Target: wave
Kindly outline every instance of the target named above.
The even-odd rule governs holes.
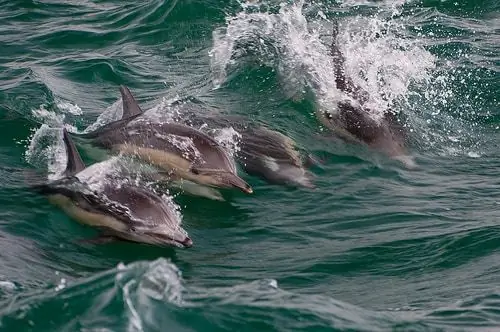
[[[281,331],[307,329],[345,331],[349,330],[364,331],[384,331],[390,329],[410,329],[415,331],[442,328],[494,327],[500,320],[500,294],[495,292],[465,299],[450,306],[428,310],[413,308],[390,308],[383,310],[369,310],[324,296],[294,293],[280,288],[275,279],[264,279],[232,286],[211,288],[186,285],[178,268],[168,260],[160,258],[153,261],[140,261],[128,265],[120,264],[115,268],[70,283],[63,279],[50,289],[20,296],[11,301],[4,301],[0,313],[0,328],[7,330],[100,330],[157,331],[167,327],[172,330],[198,329],[209,330],[230,330],[248,327]],[[47,310],[52,312],[49,319],[46,314]],[[116,310],[121,311],[122,315],[116,315]]]

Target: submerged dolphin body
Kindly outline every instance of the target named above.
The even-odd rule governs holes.
[[[137,157],[141,160],[169,172],[173,178],[187,180],[202,185],[220,188],[237,188],[246,193],[252,193],[252,188],[238,175],[235,161],[221,145],[211,137],[189,126],[174,122],[162,123],[154,122],[144,118],[138,118],[143,112],[127,87],[121,86],[120,90],[123,102],[123,115],[121,120],[110,123],[91,133],[78,135],[79,139],[85,140],[94,146]]]
[[[126,183],[117,183],[108,179],[103,179],[104,183],[100,192],[92,191],[87,184],[78,177],[84,170],[89,171],[95,164],[86,168],[68,132],[63,128],[63,136],[67,153],[67,166],[63,178],[34,188],[39,192],[47,196],[50,202],[59,207],[71,217],[84,224],[96,227],[103,231],[97,242],[102,242],[119,238],[124,240],[161,246],[192,247],[192,242],[187,233],[181,226],[181,219],[172,206],[151,191],[144,188]]]
[[[300,154],[296,149],[295,142],[289,137],[279,132],[263,127],[253,127],[241,132],[242,135],[238,159],[247,173],[259,176],[272,183],[285,184],[314,188],[312,181],[313,176],[306,168]]]
[[[313,177],[311,173],[307,171],[304,161],[296,147],[295,142],[289,137],[283,134],[260,125],[249,124],[242,117],[236,116],[213,115],[203,116],[199,113],[190,112],[184,110],[178,120],[193,126],[200,126],[207,125],[212,129],[219,129],[232,127],[240,136],[235,157],[246,173],[260,177],[270,183],[292,185],[313,188],[312,179]]]
[[[325,126],[329,128],[338,136],[346,141],[355,142],[368,145],[368,146],[404,163],[408,167],[413,167],[414,163],[411,157],[407,155],[407,151],[405,146],[406,134],[404,129],[399,123],[395,115],[391,111],[386,112],[380,121],[376,121],[371,117],[367,108],[363,106],[368,99],[368,93],[358,86],[353,83],[345,74],[345,59],[337,44],[338,28],[338,23],[335,21],[333,31],[333,41],[331,46],[330,55],[332,56],[335,73],[335,80],[337,88],[346,94],[349,97],[338,102],[336,112],[331,112],[328,110],[318,109],[316,113],[317,117]]]

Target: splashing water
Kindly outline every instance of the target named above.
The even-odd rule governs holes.
[[[216,141],[223,146],[224,146],[231,156],[235,156],[240,150],[239,142],[243,136],[232,127],[227,127],[229,128],[213,129],[213,136]]]
[[[62,138],[62,132],[61,128],[65,127],[72,132],[79,132],[75,126],[65,123],[65,118],[66,114],[80,115],[81,111],[80,107],[65,101],[57,102],[57,110],[61,112],[50,111],[43,105],[32,111],[34,117],[43,123],[39,128],[35,130],[29,140],[29,145],[25,153],[25,158],[27,162],[35,166],[48,169],[48,180],[54,180],[59,178],[65,169],[67,160],[65,148]]]
[[[220,87],[225,81],[227,77],[227,69],[232,65],[237,63],[236,59],[248,53],[256,53],[261,63],[275,65],[282,76],[287,77],[282,81],[295,85],[288,88],[302,90],[307,83],[305,77],[309,76],[309,82],[323,90],[335,89],[331,78],[333,73],[331,61],[327,55],[328,49],[320,40],[318,31],[309,32],[307,19],[302,15],[302,1],[298,4],[287,7],[282,6],[277,14],[273,14],[266,12],[249,13],[241,12],[234,16],[227,19],[227,26],[215,30],[213,34],[213,47],[209,53],[214,84],[216,88]],[[249,2],[243,8],[253,8]]]
[[[448,66],[437,68],[437,58],[424,48],[422,39],[409,32],[407,19],[401,15],[403,6],[409,1],[400,1],[369,3],[378,9],[370,16],[350,16],[339,21],[338,45],[345,58],[345,73],[352,81],[368,93],[369,99],[364,106],[376,122],[388,112],[405,114],[405,126],[417,137],[421,148],[437,150],[442,154],[471,153],[465,144],[474,140],[465,122],[443,113],[457,97],[453,90],[453,69]],[[262,66],[270,66],[277,71],[284,94],[294,100],[302,99],[311,88],[315,96],[316,107],[334,113],[339,100],[347,96],[336,88],[333,64],[329,51],[331,40],[331,24],[320,7],[304,6],[304,0],[289,5],[281,4],[276,13],[259,3],[249,2],[241,3],[242,11],[226,19],[226,26],[216,29],[213,34],[213,46],[209,53],[213,84],[218,89],[226,82],[248,61],[257,61]],[[358,1],[344,1],[341,6],[348,9],[366,3]],[[448,137],[459,138],[454,141]]]
[[[423,83],[426,87],[431,79],[430,71],[435,69],[435,57],[416,43],[415,39],[395,38],[404,28],[401,24],[397,24],[392,20],[388,22],[375,18],[356,17],[340,27],[339,43],[342,53],[346,55],[346,72],[353,82],[369,93],[369,99],[366,105],[367,109],[376,110],[386,110],[392,107],[399,100],[405,102],[410,90],[411,84]]]
[[[25,157],[28,163],[44,168],[46,167],[48,172],[48,180],[56,180],[64,172],[66,165],[66,158],[67,160],[65,149],[62,138],[62,130],[50,128],[47,124],[41,124],[43,125],[34,132],[30,140],[29,146],[25,154]]]
[[[123,112],[122,99],[120,98],[104,110],[98,117],[95,122],[88,126],[83,132],[86,133],[94,131],[99,128],[111,122],[121,119]]]
[[[302,93],[308,86],[314,89],[318,99],[319,107],[334,110],[339,99],[343,97],[341,92],[337,90],[334,79],[333,63],[329,54],[329,44],[321,39],[322,26],[331,26],[323,19],[319,22],[308,22],[303,13],[303,1],[289,6],[282,5],[277,14],[240,12],[235,16],[227,19],[227,26],[216,30],[213,35],[214,45],[210,53],[215,86],[220,87],[227,78],[227,69],[233,65],[238,57],[247,52],[258,52],[258,56],[268,60],[276,58],[275,64],[287,95],[292,96]],[[403,26],[392,21],[386,22],[376,17],[354,17],[341,26],[338,44],[346,59],[346,74],[357,84],[369,93],[370,99],[367,106],[372,110],[374,119],[382,117],[385,111],[399,98],[406,97],[411,82],[429,82],[429,71],[435,67],[433,56],[413,40],[396,37],[403,30]],[[320,23],[318,28],[310,28],[315,23]],[[326,33],[331,36],[330,28]]]
[[[59,109],[63,110],[65,112],[75,115],[81,115],[83,114],[82,110],[78,105],[65,101],[60,101],[57,105]]]

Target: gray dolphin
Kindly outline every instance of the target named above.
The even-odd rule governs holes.
[[[78,175],[86,168],[68,132],[63,128],[63,136],[67,153],[67,166],[63,178],[34,188],[39,192],[46,195],[51,203],[59,207],[72,218],[84,224],[96,227],[102,230],[102,235],[94,242],[105,242],[119,238],[124,240],[161,246],[174,246],[184,248],[192,246],[192,242],[187,233],[181,226],[181,220],[175,210],[160,197],[151,191],[136,185],[125,183],[118,184],[106,179],[101,192],[92,191],[87,184],[79,179]]]
[[[368,93],[351,81],[345,74],[345,59],[337,44],[338,28],[338,22],[334,22],[333,33],[333,41],[331,45],[330,54],[332,56],[335,73],[335,80],[337,88],[347,94],[349,97],[337,103],[337,112],[331,112],[319,109],[316,112],[317,117],[325,126],[329,128],[338,136],[347,141],[365,144],[385,154],[394,159],[399,160],[409,167],[414,166],[412,159],[407,153],[405,145],[406,137],[406,133],[394,114],[390,111],[386,112],[380,121],[376,121],[370,116],[369,111],[364,105],[368,99]]]
[[[164,123],[153,122],[143,117],[139,118],[143,112],[127,87],[121,85],[120,90],[123,102],[123,115],[121,120],[110,123],[90,133],[77,135],[81,139],[90,141],[91,145],[136,157],[169,172],[171,176],[177,179],[184,179],[198,184],[221,188],[237,188],[246,193],[253,193],[252,187],[238,176],[235,161],[219,143],[208,135],[187,125],[172,122]]]
[[[272,130],[262,126],[250,127],[246,130],[241,132],[242,137],[238,155],[238,159],[247,173],[259,176],[272,183],[285,184],[291,184],[311,188],[315,187],[312,183],[312,174],[306,170],[304,162],[299,152],[297,151],[295,142],[289,137],[277,131]]]
[[[225,116],[221,114],[203,116],[200,112],[196,112],[188,110],[183,110],[177,117],[177,121],[182,121],[192,126],[199,126],[208,125],[208,128],[217,129],[231,127],[238,132],[241,136],[238,143],[238,148],[235,154],[236,159],[246,173],[257,176],[271,183],[302,186],[310,188],[315,187],[312,183],[312,174],[306,170],[305,161],[313,161],[308,157],[303,159],[296,147],[296,143],[289,137],[277,131],[270,129],[263,125],[251,124],[243,118],[239,116]]]

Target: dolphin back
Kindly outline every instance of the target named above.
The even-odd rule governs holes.
[[[74,134],[76,137],[86,139],[97,139],[102,136],[108,133],[118,131],[124,128],[129,122],[143,114],[142,110],[130,91],[128,87],[122,85],[119,89],[121,94],[122,102],[122,108],[123,110],[122,117],[120,120],[109,123],[94,131],[89,133],[81,134]]]

